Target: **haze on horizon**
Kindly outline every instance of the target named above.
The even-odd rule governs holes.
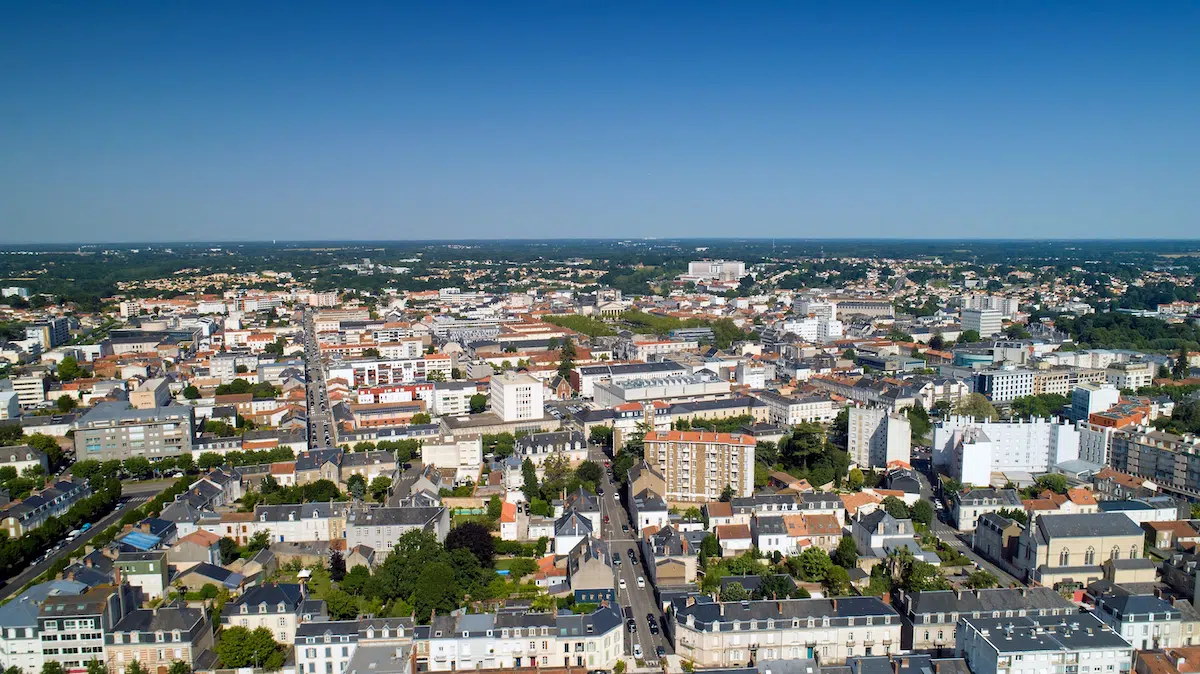
[[[284,4],[219,2],[189,5],[34,3],[6,8],[0,21],[0,100],[0,242],[620,238],[631,237],[1196,238],[1200,207],[1194,191],[1200,171],[1199,4],[1189,3],[1034,4],[884,3],[770,5],[633,3]]]

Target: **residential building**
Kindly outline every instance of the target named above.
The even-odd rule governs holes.
[[[975,330],[980,337],[987,338],[1003,331],[1003,315],[1000,311],[993,309],[986,309],[964,308],[962,312],[962,327],[963,331]]]
[[[1148,498],[1158,494],[1158,487],[1150,480],[1119,472],[1109,468],[1102,468],[1093,478],[1093,490],[1099,500],[1122,500],[1134,498]]]
[[[644,559],[649,573],[648,580],[659,587],[680,585],[695,582],[698,568],[698,549],[694,549],[688,539],[675,527],[668,525],[644,538],[641,543],[641,554]]]
[[[934,430],[933,463],[964,484],[990,485],[993,473],[1016,472],[1045,473],[1057,464],[1078,458],[1079,434],[1075,427],[1063,421],[1041,419],[1006,421],[988,421],[956,416],[951,416],[936,424]]]
[[[687,278],[701,281],[738,281],[747,274],[745,262],[741,261],[715,260],[689,261]]]
[[[57,660],[67,672],[83,672],[89,660],[105,660],[105,638],[124,617],[138,608],[138,591],[128,584],[112,585],[98,585],[79,595],[59,595],[47,597],[40,607],[38,618],[38,630],[41,640],[44,661]]]
[[[160,377],[146,380],[135,390],[129,394],[129,403],[135,409],[143,410],[167,406],[171,400],[169,381],[165,378]]]
[[[296,662],[296,674],[344,674],[352,656],[355,652],[360,640],[360,620],[341,620],[303,623],[297,626],[294,644],[294,650]]]
[[[849,411],[848,432],[848,451],[851,460],[861,468],[885,468],[894,461],[906,463],[911,463],[911,425],[905,413],[892,413],[885,409],[851,407]]]
[[[1125,515],[1111,513],[1043,515],[1034,519],[1018,540],[1015,562],[1024,572],[1028,581],[1055,588],[1059,583],[1076,583],[1085,585],[1105,576],[1100,566],[1103,562],[1141,558],[1144,544],[1144,531]]]
[[[540,479],[543,465],[548,457],[554,456],[564,461],[569,465],[576,466],[587,459],[587,443],[583,433],[576,431],[553,431],[555,432],[535,433],[522,436],[516,440],[514,455],[522,462],[528,457],[538,470]]]
[[[965,294],[960,297],[960,306],[965,310],[992,310],[998,312],[1004,318],[1011,318],[1018,313],[1020,302],[1018,298],[1005,296],[984,294]],[[974,329],[963,325],[964,329]],[[980,336],[986,336],[984,332],[980,332]]]
[[[706,602],[690,599],[670,617],[678,655],[698,668],[728,668],[743,667],[760,660],[815,658],[824,664],[841,664],[851,657],[867,655],[886,655],[900,652],[901,620],[895,610],[876,597],[844,597],[836,599],[798,599],[731,602]]]
[[[28,468],[37,466],[42,469],[43,474],[47,473],[49,469],[48,457],[42,452],[28,445],[17,445],[13,446],[0,447],[0,468],[11,467],[20,475]]]
[[[194,407],[181,405],[171,405],[149,409],[136,409],[123,402],[101,402],[77,420],[74,439],[76,455],[79,459],[120,460],[137,456],[152,460],[191,454],[194,437]]]
[[[643,403],[651,401],[681,401],[717,399],[729,397],[731,389],[730,382],[722,380],[707,371],[702,371],[695,374],[651,379],[631,379],[618,382],[596,382],[593,387],[595,405],[602,407],[616,407],[631,403]]]
[[[1181,436],[1140,427],[1135,429],[1114,433],[1111,439],[1111,467],[1117,471],[1152,480],[1159,490],[1194,500],[1200,498],[1200,437],[1188,435]]]
[[[67,343],[70,339],[69,324],[69,319],[65,317],[54,317],[25,327],[25,338],[32,341],[40,347],[41,351],[45,352]]]
[[[84,583],[68,580],[54,580],[34,585],[0,607],[0,666],[6,669],[15,667],[29,673],[40,672],[44,663],[43,648],[38,625],[39,606],[47,597],[57,595],[78,595],[88,588]]]
[[[439,416],[446,415],[451,416],[470,414],[470,399],[479,392],[476,383],[472,381],[465,382],[447,381],[445,382],[434,382],[430,405],[431,413]]]
[[[669,522],[669,510],[667,505],[660,495],[648,489],[637,493],[628,503],[634,530],[640,536],[649,529],[655,530],[666,526]]]
[[[490,383],[490,394],[491,410],[504,422],[541,419],[544,415],[544,385],[529,374],[505,373],[491,377]]]
[[[896,519],[881,508],[867,513],[859,512],[851,522],[851,534],[860,556],[884,559],[895,550],[906,548],[913,553],[915,559],[935,564],[941,563],[936,555],[921,549],[915,538],[915,530],[911,519]]]
[[[781,395],[771,391],[755,392],[756,397],[767,405],[769,413],[768,419],[770,423],[789,426],[807,422],[817,422],[826,423],[832,421],[837,413],[833,402],[830,398],[823,396],[794,397]]]
[[[105,659],[109,673],[124,674],[128,665],[136,659],[145,672],[161,672],[170,667],[173,662],[179,661],[192,666],[201,652],[214,647],[213,630],[205,609],[188,607],[181,605],[166,605],[161,607],[134,610],[125,615],[105,636]]]
[[[465,435],[461,436],[444,436],[439,439],[426,440],[421,447],[422,462],[426,465],[433,465],[439,468],[455,470],[455,484],[462,484],[467,482],[478,483],[482,469],[483,457],[482,440],[480,435]]]
[[[1078,613],[1078,608],[1053,589],[1044,587],[998,588],[969,591],[952,591],[948,590],[901,593],[899,603],[904,617],[903,648],[940,655],[956,651],[956,630],[959,617],[984,618],[1003,618],[1032,616],[1070,616]]]
[[[590,398],[594,397],[594,384],[599,383],[616,383],[636,379],[658,378],[683,376],[688,373],[687,369],[671,361],[664,362],[581,366],[572,371],[570,378],[572,387],[578,391],[581,397]]]
[[[1143,650],[1157,650],[1183,645],[1181,638],[1181,625],[1183,618],[1181,611],[1160,597],[1149,595],[1115,593],[1096,597],[1094,615],[1136,648]]]
[[[967,492],[958,492],[953,495],[951,501],[951,514],[954,519],[956,529],[963,531],[974,531],[979,517],[988,513],[993,513],[1008,509],[1020,511],[1023,507],[1019,495],[1015,489],[997,489],[988,487],[971,489]]]
[[[7,532],[10,538],[18,538],[31,531],[40,527],[51,517],[58,517],[66,513],[76,503],[92,494],[89,484],[83,480],[71,479],[60,481],[15,503],[11,503],[0,510],[0,530]]]
[[[753,491],[755,441],[746,435],[695,431],[651,431],[644,436],[644,460],[664,476],[666,493],[662,495],[668,500],[693,501],[706,501],[718,499],[726,487],[731,487],[735,496],[750,496]]]
[[[1092,413],[1102,412],[1116,405],[1120,399],[1120,391],[1114,385],[1097,383],[1081,383],[1071,393],[1071,403],[1069,419],[1074,422],[1086,421]]]
[[[0,421],[14,420],[20,418],[21,414],[21,402],[18,393],[14,390],[8,391],[0,391]]]
[[[980,371],[975,373],[975,391],[984,395],[993,402],[1008,402],[1018,398],[1033,395],[1035,375],[1032,370],[1012,369],[1001,369]]]
[[[596,537],[589,536],[583,538],[567,555],[568,580],[576,602],[589,604],[616,603],[611,550],[608,543]]]
[[[21,407],[28,409],[41,405],[46,402],[45,398],[46,386],[46,373],[42,371],[36,371],[29,374],[12,378],[12,391],[16,393]]]
[[[396,540],[409,531],[420,530],[432,533],[443,542],[450,529],[449,510],[443,506],[417,507],[400,506],[396,507],[377,507],[351,508],[346,515],[346,539],[349,549],[363,544],[376,550],[379,563],[390,553]]]
[[[168,585],[169,574],[166,551],[158,550],[141,552],[121,552],[113,562],[113,568],[119,570],[121,579],[140,589],[144,598],[151,600],[163,598]]]
[[[240,626],[252,631],[260,627],[268,628],[277,642],[284,644],[293,643],[298,625],[302,622],[311,621],[314,615],[320,617],[325,603],[318,601],[309,601],[304,586],[299,584],[272,583],[251,588],[235,600],[227,603],[221,617],[222,625],[226,627]]]
[[[1135,391],[1152,384],[1155,372],[1154,362],[1122,362],[1110,364],[1106,369],[1106,375],[1108,383],[1121,390]]]
[[[973,674],[1000,674],[1004,672],[1047,671],[1066,671],[1068,667],[1076,671],[1100,672],[1129,673],[1133,663],[1133,651],[1130,644],[1093,615],[1081,612],[1068,618],[1048,616],[960,618],[957,631],[957,652],[963,656]]]

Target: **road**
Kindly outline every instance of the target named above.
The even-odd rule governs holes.
[[[947,524],[941,519],[948,510],[936,510],[934,519],[929,530],[939,539],[948,545],[969,558],[981,568],[993,574],[998,579],[1000,587],[1007,587],[1012,585],[1023,586],[1024,583],[985,559],[970,548],[970,534],[963,534]],[[921,486],[921,499],[932,502],[936,500],[934,496],[930,482],[925,472],[918,469],[917,473]],[[916,460],[914,466],[920,465]],[[924,463],[927,468],[929,463]]]
[[[614,585],[617,589],[617,600],[621,607],[630,607],[638,630],[632,634],[626,629],[626,653],[632,656],[634,643],[640,644],[646,666],[658,667],[660,662],[655,649],[661,645],[667,653],[671,653],[671,646],[665,636],[664,615],[656,598],[653,584],[643,565],[645,563],[627,512],[615,495],[620,492],[605,472],[600,485],[605,492],[600,499],[602,515],[610,521],[602,526],[602,538],[608,542],[613,558],[621,557],[621,564],[614,567]],[[599,447],[592,447],[589,451],[589,458],[601,465],[609,459]],[[658,635],[651,634],[647,619],[649,613],[660,628]],[[630,562],[629,550],[634,550],[638,559],[637,565]],[[639,588],[636,581],[640,578],[644,580],[645,588]],[[622,579],[625,583],[625,589],[619,587]],[[622,526],[630,527],[628,531],[623,531]]]
[[[33,565],[15,577],[0,583],[0,598],[6,598],[18,592],[24,585],[49,569],[56,560],[85,545],[97,534],[120,520],[129,510],[139,507],[175,482],[158,480],[146,482],[128,482],[123,485],[123,495],[119,506],[115,511],[92,526],[88,531],[83,533],[75,539],[66,543],[63,547],[41,562]]]
[[[306,369],[308,401],[309,446],[315,448],[333,447],[337,441],[328,407],[329,403],[326,387],[326,383],[312,316],[311,312],[306,312],[304,318],[304,344],[306,359]]]

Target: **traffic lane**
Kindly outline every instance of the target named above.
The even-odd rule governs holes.
[[[0,590],[4,599],[15,594],[29,582],[49,569],[57,559],[67,555],[85,545],[100,532],[119,521],[127,511],[139,507],[153,497],[145,494],[131,496],[122,496],[123,503],[112,513],[93,525],[90,529],[65,545],[62,549],[54,553],[41,562],[31,566],[16,576],[0,583]]]
[[[644,559],[628,515],[616,500],[609,498],[602,501],[602,513],[609,517],[608,537],[610,552],[615,556],[619,555],[622,560],[620,566],[614,565],[614,582],[617,588],[619,603],[631,608],[637,629],[627,642],[629,655],[633,653],[632,643],[640,643],[643,653],[643,658],[651,667],[657,664],[656,648],[661,645],[670,653],[670,645],[666,640],[663,628],[663,614],[655,598],[654,588],[646,572]],[[659,629],[658,635],[651,633],[646,619],[647,615],[652,615]],[[635,565],[629,558],[629,550],[633,550],[638,561]],[[630,533],[623,533],[622,525],[630,527]],[[622,578],[625,582],[625,588],[619,587]],[[643,587],[638,587],[638,579],[643,580]]]

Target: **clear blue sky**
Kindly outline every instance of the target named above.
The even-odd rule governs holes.
[[[0,242],[285,239],[529,238],[591,236],[1197,237],[1200,227],[1200,5],[1196,2],[614,2],[396,2],[392,3],[215,2],[10,2],[0,14]]]

